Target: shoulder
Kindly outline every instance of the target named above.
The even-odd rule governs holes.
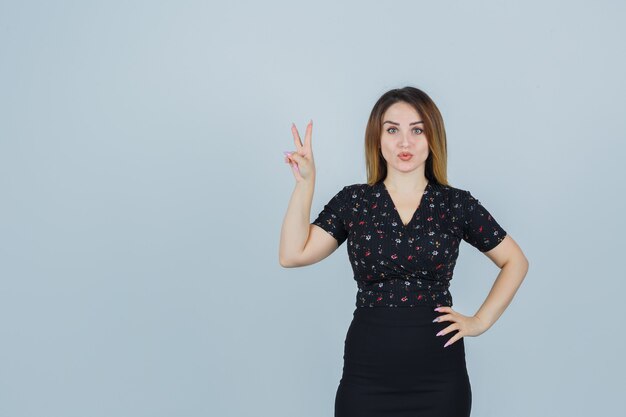
[[[431,187],[433,194],[433,198],[445,200],[448,206],[452,208],[460,208],[468,199],[471,195],[469,191],[465,189],[460,188],[449,185],[445,185],[437,183],[432,183]]]
[[[454,202],[462,207],[467,207],[471,210],[472,207],[476,205],[481,205],[480,201],[471,191],[467,189],[459,188],[448,186],[447,189],[447,193],[450,197],[450,201]]]
[[[352,183],[354,184],[345,185],[338,193],[339,197],[350,210],[357,211],[364,205],[368,204],[372,197],[375,187],[366,183]]]
[[[431,191],[434,197],[442,197],[452,201],[466,199],[472,195],[469,190],[455,187],[448,185],[444,185],[436,183],[431,183]],[[371,185],[366,183],[355,183],[353,184],[345,185],[339,192],[347,198],[354,198],[365,197],[377,191],[377,184]]]
[[[342,188],[335,192],[335,193],[331,200],[335,205],[348,203],[351,201],[360,200],[365,193],[367,184],[362,184],[356,183],[343,186]]]
[[[352,184],[346,185],[338,192],[342,195],[347,198],[357,198],[366,195],[369,191],[373,190],[373,186],[371,186],[365,183],[356,183]]]
[[[445,207],[453,219],[463,220],[482,209],[481,202],[474,196],[470,190],[449,185],[437,184],[433,186],[433,191],[434,195],[432,201],[437,202],[440,207]]]
[[[457,196],[465,194],[470,192],[468,190],[456,187],[454,187],[450,185],[444,185],[436,183],[433,183],[433,189],[437,190],[446,195],[453,196]]]

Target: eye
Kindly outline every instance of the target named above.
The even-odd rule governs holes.
[[[419,128],[414,128],[413,131],[419,131],[415,133],[419,134],[423,133],[423,129]],[[397,128],[393,127],[391,127],[386,130],[390,134],[395,132],[390,131],[392,130],[397,130]]]

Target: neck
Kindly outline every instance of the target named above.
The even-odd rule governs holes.
[[[392,191],[397,192],[404,194],[411,194],[422,190],[428,185],[429,181],[424,177],[411,177],[389,178],[389,176],[383,181],[388,190]]]

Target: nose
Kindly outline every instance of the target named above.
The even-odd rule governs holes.
[[[409,133],[405,133],[404,135],[403,133],[400,144],[402,148],[404,148],[408,147],[409,143],[409,139],[408,137]]]

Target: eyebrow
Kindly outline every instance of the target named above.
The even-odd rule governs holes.
[[[396,125],[399,125],[399,123],[391,121],[384,121],[383,124],[388,123]],[[409,126],[411,126],[417,124],[423,124],[423,121],[417,121],[419,122],[414,122],[409,124]]]

